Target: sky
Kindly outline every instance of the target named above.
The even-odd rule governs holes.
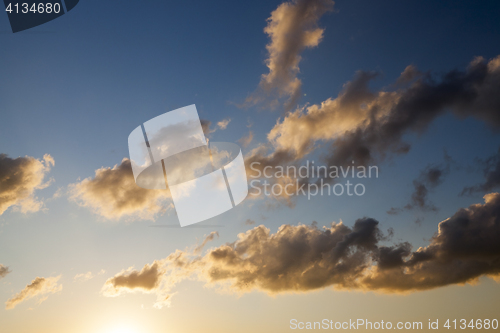
[[[79,333],[200,332],[290,332],[293,318],[298,322],[368,320],[375,322],[423,322],[425,332],[429,321],[439,320],[440,329],[447,319],[498,319],[500,266],[500,97],[500,3],[493,1],[333,1],[328,0],[179,2],[98,1],[85,0],[60,18],[28,30],[12,34],[7,15],[0,15],[0,301],[0,332]],[[148,190],[135,185],[129,159],[128,136],[137,126],[161,114],[195,103],[207,140],[237,143],[243,151],[250,194],[245,201],[227,212],[197,224],[181,228],[169,190]],[[313,165],[331,168],[377,168],[377,177],[283,177],[275,174],[281,168]],[[313,195],[315,187],[321,184],[343,189],[347,181],[362,185],[363,195]],[[266,181],[282,190],[286,184],[309,189],[306,194],[256,194]]]

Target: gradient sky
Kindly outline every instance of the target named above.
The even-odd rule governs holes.
[[[273,109],[265,101],[240,107],[248,97],[256,96],[261,76],[267,74],[269,36],[264,31],[268,19],[283,1],[211,1],[154,2],[82,0],[70,13],[41,26],[13,35],[6,15],[0,15],[0,113],[0,152],[12,159],[29,156],[41,161],[46,153],[56,162],[44,175],[50,185],[33,193],[43,205],[32,212],[19,211],[19,202],[10,205],[0,216],[0,264],[11,272],[0,278],[0,302],[7,302],[38,277],[58,279],[48,292],[22,301],[12,309],[0,308],[0,332],[74,333],[205,332],[290,332],[289,320],[310,321],[366,318],[375,321],[424,321],[431,319],[499,319],[500,284],[482,274],[468,285],[452,284],[428,290],[397,293],[363,290],[336,290],[330,285],[313,290],[270,294],[258,289],[241,294],[193,277],[173,286],[170,306],[155,308],[156,290],[132,289],[117,297],[107,297],[102,288],[109,279],[132,266],[137,270],[178,250],[189,252],[214,230],[220,235],[206,245],[204,251],[237,241],[238,234],[263,225],[275,233],[281,225],[311,225],[315,220],[319,227],[341,221],[351,229],[358,218],[375,218],[384,234],[391,227],[395,235],[383,245],[410,241],[414,251],[429,244],[440,223],[464,207],[484,203],[483,196],[499,188],[459,195],[464,188],[484,183],[484,160],[497,157],[500,138],[497,125],[467,112],[459,117],[444,111],[419,131],[404,131],[402,140],[411,144],[410,152],[378,158],[379,178],[366,180],[366,194],[361,197],[336,197],[296,198],[292,207],[266,197],[248,199],[234,209],[192,228],[175,228],[178,222],[174,209],[147,219],[125,216],[113,220],[71,199],[71,188],[86,178],[94,179],[96,170],[119,165],[128,156],[127,137],[136,126],[160,114],[195,103],[201,118],[211,122],[210,140],[235,142],[253,132],[253,141],[242,150],[248,158],[259,145],[268,143],[267,134],[287,116],[285,95]],[[440,82],[442,75],[454,70],[464,71],[478,55],[488,61],[500,55],[500,3],[496,1],[339,1],[315,22],[324,32],[317,46],[303,50],[297,76],[303,84],[299,99],[291,113],[337,97],[359,70],[380,72],[369,85],[372,91],[389,90],[409,64]],[[444,180],[429,191],[428,199],[437,210],[415,208],[388,215],[389,209],[404,207],[411,199],[415,181],[430,164],[446,170]],[[334,140],[317,140],[317,149],[306,157],[321,164]],[[216,125],[223,119],[231,119],[225,130]],[[499,104],[493,100],[493,114],[500,114]],[[0,194],[9,185],[0,181]],[[454,161],[448,166],[445,153]],[[90,273],[89,279],[76,275]],[[243,223],[250,218],[255,225]]]

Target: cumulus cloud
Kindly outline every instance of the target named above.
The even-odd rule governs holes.
[[[405,242],[389,246],[384,244],[389,241],[392,234],[391,229],[386,235],[380,230],[379,222],[371,218],[358,219],[351,228],[341,222],[321,229],[314,223],[310,225],[282,225],[274,235],[268,228],[261,225],[238,235],[237,241],[209,249],[203,256],[178,250],[166,258],[145,266],[141,271],[133,270],[123,271],[107,281],[103,289],[106,296],[114,296],[123,292],[141,291],[158,293],[160,300],[168,296],[175,285],[184,279],[194,277],[211,285],[222,285],[235,292],[242,293],[257,290],[271,294],[291,292],[304,292],[329,287],[352,290],[369,290],[393,293],[419,291],[454,284],[473,283],[481,276],[498,277],[500,272],[500,194],[492,193],[485,196],[485,204],[475,204],[458,211],[451,217],[438,224],[438,231],[432,238],[428,246],[412,251],[412,244]]]
[[[124,217],[128,217],[134,219],[153,219],[156,215],[165,211],[165,202],[170,196],[170,192],[166,190],[156,190],[144,189],[136,185],[132,172],[130,160],[125,157],[120,164],[116,165],[112,168],[101,168],[95,171],[95,176],[87,178],[79,182],[69,186],[71,199],[78,203],[80,206],[89,208],[95,213],[107,219],[116,220]]]
[[[0,279],[4,277],[11,272],[9,269],[10,268],[1,264],[0,265]]]
[[[296,163],[326,143],[328,153],[323,157],[327,166],[348,166],[354,162],[358,165],[372,165],[378,163],[388,156],[407,153],[411,147],[403,138],[406,134],[413,133],[421,134],[439,116],[450,111],[459,118],[472,117],[483,121],[494,130],[500,128],[500,96],[494,92],[500,91],[500,56],[488,61],[480,57],[474,59],[464,71],[454,70],[437,77],[419,72],[414,68],[405,70],[392,88],[373,91],[369,88],[369,84],[378,74],[374,72],[359,71],[352,81],[347,83],[336,98],[330,98],[322,103],[300,108],[280,119],[268,134],[268,143],[258,146],[245,157],[248,167],[253,162],[258,162],[261,169],[267,166],[286,165]],[[251,175],[254,170],[248,169]]]
[[[46,278],[42,277],[38,277],[36,278],[20,292],[11,298],[6,302],[6,308],[7,310],[15,308],[19,304],[24,301],[33,298],[39,298],[38,303],[40,303],[46,300],[49,294],[58,292],[62,290],[62,285],[57,283],[61,276],[51,277]]]
[[[327,12],[333,9],[334,2],[330,0],[295,0],[282,3],[271,15],[268,19],[268,23],[264,31],[269,36],[270,41],[266,47],[268,54],[266,61],[269,73],[262,75],[258,90],[246,99],[245,105],[251,105],[266,101],[272,106],[276,106],[280,98],[286,97],[285,111],[291,109],[296,103],[301,93],[301,81],[297,76],[300,70],[301,53],[307,48],[316,47],[322,39],[324,30],[318,26],[319,19]]]
[[[49,154],[44,155],[42,160],[37,159],[29,156],[15,158],[11,158],[4,154],[0,154],[0,216],[10,207],[23,213],[33,212],[38,211],[43,208],[43,202],[36,198],[35,193],[36,190],[43,189],[50,185],[50,181],[44,182],[46,176],[55,163],[53,158]]]
[[[388,269],[382,269],[382,267],[374,267],[361,282],[365,288],[396,292],[400,292],[429,289],[452,284],[463,284],[469,282],[474,282],[481,276],[498,276],[500,272],[500,245],[497,240],[500,235],[500,193],[492,193],[485,196],[485,204],[473,204],[467,208],[459,210],[452,216],[439,224],[438,232],[431,240],[429,245],[412,252],[396,247],[386,248],[386,252],[393,252],[393,261],[398,261]]]
[[[171,295],[168,294],[168,290],[164,286],[165,283],[163,278],[166,271],[164,267],[163,261],[155,261],[150,265],[146,264],[140,271],[134,270],[133,267],[118,273],[113,277],[108,279],[105,283],[101,291],[102,294],[107,297],[115,297],[123,294],[132,292],[155,293],[158,297],[155,307],[160,308],[169,305]]]
[[[483,183],[473,186],[464,188],[460,195],[469,194],[480,193],[484,193],[500,187],[500,147],[498,152],[484,161],[479,161],[479,163],[483,168],[483,172],[485,180]]]

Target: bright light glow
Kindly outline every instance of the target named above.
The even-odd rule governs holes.
[[[115,328],[108,332],[111,333],[137,333],[137,331],[132,328],[123,326],[120,326]]]

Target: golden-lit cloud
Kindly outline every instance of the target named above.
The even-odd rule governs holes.
[[[112,168],[101,168],[95,171],[95,177],[90,177],[69,186],[71,198],[81,206],[90,208],[95,213],[107,219],[116,220],[124,217],[128,217],[134,219],[153,219],[156,215],[165,211],[167,206],[166,202],[170,197],[170,192],[166,190],[153,190],[141,188],[135,183],[129,159],[124,158],[120,164],[116,165]]]
[[[0,279],[4,277],[11,272],[9,269],[10,268],[1,264],[0,265]]]
[[[140,271],[134,270],[132,266],[128,269],[120,272],[113,277],[107,280],[101,291],[102,294],[107,297],[115,297],[123,294],[132,292],[155,293],[158,297],[155,307],[160,308],[169,305],[170,295],[166,292],[168,291],[162,284],[162,278],[166,271],[162,261],[155,261],[150,265],[146,264]]]
[[[249,131],[248,135],[245,136],[239,139],[238,141],[243,147],[247,147],[253,140],[254,136],[253,131]]]
[[[24,301],[33,298],[38,298],[38,304],[46,300],[49,294],[58,292],[62,290],[62,285],[57,283],[61,276],[51,277],[46,278],[42,277],[38,277],[36,278],[20,292],[11,298],[6,302],[6,308],[7,310],[15,308],[19,304]]]
[[[217,126],[220,128],[218,129],[225,130],[231,121],[231,119],[229,118],[225,119],[224,119],[218,122],[217,121]]]
[[[169,298],[172,288],[183,279],[196,278],[210,286],[221,285],[236,293],[243,293],[255,290],[271,294],[310,291],[330,287],[341,289],[396,293],[423,290],[454,284],[473,283],[481,276],[496,277],[500,274],[500,194],[492,193],[485,196],[485,203],[472,205],[458,211],[452,216],[439,224],[438,232],[430,241],[429,245],[413,251],[410,243],[404,242],[390,246],[384,245],[392,235],[391,229],[385,236],[379,227],[379,222],[371,218],[358,219],[351,228],[341,222],[321,229],[315,225],[282,225],[275,234],[261,225],[238,235],[237,240],[208,250],[204,255],[198,255],[199,251],[187,252],[178,250],[162,260],[158,260],[139,271],[131,269],[119,273],[107,281],[102,292],[107,296],[115,296],[125,292],[139,291],[158,294],[158,300]]]
[[[95,276],[104,274],[105,272],[104,268],[103,270],[102,270],[96,274],[94,274],[90,271],[86,273],[82,273],[75,275],[74,279],[72,279],[76,282],[85,282],[94,278]]]
[[[422,247],[413,252],[408,251],[409,245],[402,245],[390,247],[384,247],[379,250],[379,265],[372,268],[360,282],[362,287],[372,290],[380,290],[388,292],[403,292],[429,289],[454,284],[474,283],[481,276],[499,277],[500,271],[500,245],[498,241],[500,234],[500,193],[492,193],[485,195],[485,204],[475,204],[458,211],[451,217],[439,223],[438,233],[434,235],[427,247]]]
[[[462,118],[470,116],[483,121],[489,126],[496,129],[500,128],[500,96],[495,92],[500,90],[500,55],[488,61],[480,57],[474,59],[464,71],[454,70],[444,74],[438,79],[430,74],[421,73],[412,66],[407,67],[395,83],[377,91],[372,91],[369,87],[370,81],[377,77],[377,73],[359,71],[351,82],[346,83],[336,98],[330,98],[322,103],[297,109],[278,121],[268,134],[268,143],[259,145],[246,156],[246,166],[259,161],[261,169],[267,166],[285,165],[298,162],[319,147],[326,147],[326,153],[324,157],[327,166],[350,166],[353,160],[357,165],[366,165],[378,163],[388,156],[407,153],[411,147],[403,138],[408,133],[422,133],[439,116],[451,111],[453,115]]]
[[[46,176],[55,163],[53,158],[49,154],[44,155],[42,160],[37,159],[29,156],[15,158],[11,158],[4,154],[0,154],[0,216],[10,207],[23,213],[34,212],[38,211],[43,208],[44,203],[35,196],[35,190],[44,189],[50,185],[50,181],[44,181]]]
[[[269,73],[262,75],[258,90],[246,99],[245,105],[251,105],[266,101],[272,106],[276,106],[278,99],[284,97],[288,98],[284,109],[288,110],[294,107],[301,93],[301,81],[297,76],[300,70],[299,65],[301,58],[301,54],[304,49],[317,46],[322,39],[324,30],[318,26],[319,19],[327,12],[333,9],[334,2],[330,0],[294,0],[280,4],[277,9],[272,12],[264,32],[269,36],[270,40],[266,47],[268,54],[266,61]]]

